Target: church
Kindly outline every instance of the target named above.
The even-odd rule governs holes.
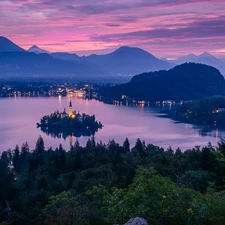
[[[77,114],[76,116],[76,111],[73,111],[71,99],[70,100],[68,111],[68,115],[66,112],[66,111],[65,107],[64,110],[62,114],[61,115],[62,119],[63,118],[67,117],[76,118]]]

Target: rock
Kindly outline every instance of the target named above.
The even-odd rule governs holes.
[[[136,218],[132,218],[126,223],[123,225],[148,225],[147,221],[145,219],[138,217],[134,217]]]

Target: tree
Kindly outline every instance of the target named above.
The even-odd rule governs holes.
[[[145,157],[146,156],[145,147],[145,142],[141,142],[140,138],[138,138],[135,144],[134,149],[134,153],[135,153],[141,157]]]
[[[80,144],[78,139],[76,139],[74,146],[75,149],[79,149],[80,148]]]
[[[207,221],[207,207],[202,195],[199,193],[187,188],[181,188],[169,179],[158,174],[151,168],[145,168],[139,167],[132,184],[127,188],[120,189],[116,188],[112,188],[109,192],[104,186],[100,185],[98,187],[94,187],[91,192],[86,193],[101,199],[102,199],[104,205],[104,209],[107,210],[107,215],[106,220],[110,223],[117,223],[122,224],[131,217],[144,217],[149,223],[154,224],[170,225],[175,224],[206,224],[203,222]]]
[[[225,139],[223,138],[222,137],[219,143],[218,141],[218,147],[223,155],[225,156]]]
[[[59,146],[59,157],[60,163],[62,170],[66,165],[66,156],[64,148],[63,150],[61,143]]]
[[[10,149],[7,150],[7,155],[10,162],[12,162],[13,156],[12,150]]]
[[[172,148],[171,147],[170,145],[169,147],[166,151],[166,155],[167,154],[171,156],[175,153],[174,152]]]
[[[86,144],[86,148],[89,149],[93,148],[92,147],[92,144],[90,139],[88,139]]]
[[[91,142],[91,147],[94,148],[96,147],[95,137],[93,136],[92,135]]]
[[[1,159],[5,161],[7,164],[11,163],[11,162],[6,151],[3,151],[1,155]]]
[[[80,170],[82,165],[81,158],[81,154],[79,150],[76,150],[75,155],[75,168],[76,170]]]
[[[44,143],[44,141],[42,137],[40,136],[42,135],[40,135],[36,143],[36,147],[35,148],[34,153],[39,154],[45,153],[44,152],[45,148]]]
[[[47,182],[45,177],[44,176],[40,176],[42,177],[38,180],[37,184],[38,182],[38,190],[45,189],[47,185]]]
[[[128,139],[126,136],[125,142],[124,140],[123,146],[126,152],[129,152],[130,150],[130,144]]]
[[[144,149],[143,148],[142,142],[141,142],[140,138],[138,138],[135,144],[135,147],[134,148],[139,152],[143,152]]]
[[[65,191],[55,196],[50,197],[50,202],[45,206],[44,213],[46,218],[46,222],[43,224],[54,225],[73,225],[86,224],[83,217],[84,217],[85,213],[84,208],[80,205],[78,200],[73,196],[69,193]]]
[[[182,155],[182,152],[180,148],[178,147],[175,152],[175,155],[178,156]]]
[[[208,147],[204,147],[201,152],[201,156],[200,165],[202,170],[209,170],[210,168],[210,163],[211,159],[213,156],[213,155]]]
[[[27,142],[26,142],[22,144],[21,151],[21,159],[24,160],[29,153],[30,149],[29,150],[29,146]]]
[[[19,167],[20,155],[19,147],[17,144],[13,152],[13,165],[16,171],[18,172],[19,171]]]

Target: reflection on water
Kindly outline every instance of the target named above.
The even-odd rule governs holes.
[[[178,123],[168,118],[160,117],[162,108],[169,110],[168,105],[158,106],[141,106],[111,105],[102,103],[95,100],[90,100],[78,99],[72,96],[72,101],[74,110],[80,111],[90,115],[95,115],[97,120],[102,122],[105,126],[97,132],[91,131],[85,134],[73,131],[69,131],[63,134],[62,132],[54,130],[43,131],[35,126],[43,115],[47,115],[56,110],[62,111],[68,107],[70,98],[66,97],[32,98],[10,98],[0,99],[0,152],[9,148],[13,149],[17,143],[20,146],[27,141],[31,149],[33,149],[39,135],[42,135],[46,148],[52,146],[53,148],[58,147],[60,142],[66,150],[70,148],[70,143],[75,142],[77,138],[81,145],[85,145],[89,138],[88,135],[94,135],[97,142],[101,140],[105,143],[113,139],[122,145],[127,136],[132,147],[135,143],[138,137],[147,143],[151,143],[166,148],[170,146],[175,149],[179,147],[183,150],[199,145],[204,146],[210,141],[212,145],[216,145],[220,138],[225,136],[225,131],[216,129],[212,129],[208,127],[194,126],[190,124]]]
[[[92,129],[74,129],[68,128],[66,129],[46,127],[40,127],[41,131],[49,136],[53,137],[54,138],[61,138],[65,139],[69,137],[69,136],[73,136],[77,138],[81,137],[82,136],[94,136],[95,134],[98,130],[98,128]]]

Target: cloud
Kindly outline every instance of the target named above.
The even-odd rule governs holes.
[[[120,24],[109,23],[105,23],[104,26],[109,27],[120,27]]]
[[[112,0],[69,0],[65,1],[47,0],[0,0],[0,24],[1,34],[13,39],[19,44],[24,46],[28,43],[39,43],[56,49],[57,50],[74,51],[78,50],[82,51],[91,48],[102,49],[108,46],[130,45],[134,45],[142,47],[156,49],[160,52],[162,48],[167,49],[171,52],[181,52],[188,46],[192,49],[205,49],[206,44],[208,48],[215,48],[215,40],[217,40],[218,49],[224,48],[225,26],[225,9],[224,0],[137,0],[122,0],[118,1]]]
[[[82,42],[86,42],[88,40],[83,40],[76,39],[72,40],[65,40],[65,42],[70,43]]]
[[[218,37],[225,39],[225,17],[221,17],[217,19],[210,19],[197,21],[193,23],[187,24],[185,28],[169,29],[166,28],[162,29],[157,29],[141,30],[133,32],[123,33],[119,33],[99,35],[90,35],[90,39],[93,41],[103,41],[107,42],[116,41],[122,40],[125,41],[133,39],[138,40],[136,39],[143,40],[155,39],[166,38],[168,39],[173,38],[181,38],[186,39],[195,38]]]

